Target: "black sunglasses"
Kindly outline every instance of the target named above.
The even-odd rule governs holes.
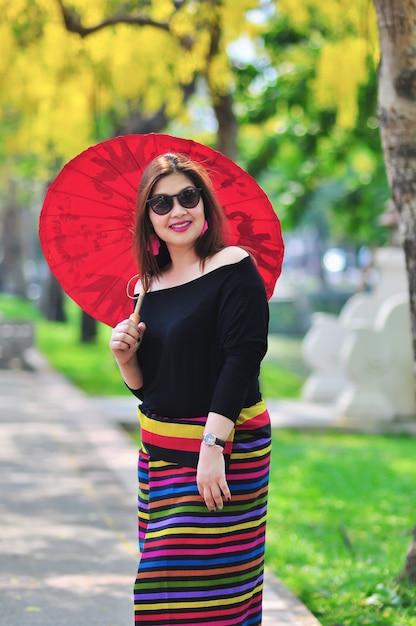
[[[179,192],[178,194],[170,195],[165,194],[152,197],[146,201],[147,206],[159,215],[165,215],[171,211],[173,207],[175,197],[177,198],[180,205],[187,209],[195,208],[200,200],[202,188],[188,187]]]

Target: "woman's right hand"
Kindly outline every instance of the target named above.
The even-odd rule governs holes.
[[[140,345],[146,326],[144,322],[137,323],[130,319],[126,319],[121,322],[113,329],[110,340],[109,346],[115,358],[120,365],[126,364],[133,359]]]

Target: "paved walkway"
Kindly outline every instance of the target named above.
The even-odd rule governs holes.
[[[34,371],[0,370],[0,470],[1,474],[0,509],[0,626],[129,626],[133,624],[132,603],[132,586],[137,564],[136,531],[136,450],[118,422],[132,419],[135,414],[135,398],[111,400],[90,399],[56,373],[43,366]],[[294,596],[267,571],[264,600],[264,625],[289,626],[320,626],[318,622]]]

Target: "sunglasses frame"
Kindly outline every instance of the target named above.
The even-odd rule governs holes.
[[[171,195],[167,194],[161,194],[154,196],[146,201],[146,205],[157,215],[166,215],[173,209],[174,203],[174,198],[176,197],[180,205],[184,208],[188,209],[192,209],[196,207],[200,201],[202,192],[202,188],[188,186],[176,194]],[[183,194],[189,190],[192,190],[196,192],[197,200],[194,204],[190,206],[186,206],[183,202]],[[163,200],[167,203],[168,210],[163,210],[161,211],[157,210],[157,201]]]

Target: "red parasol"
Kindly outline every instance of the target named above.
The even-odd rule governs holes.
[[[67,294],[85,311],[95,318],[111,326],[128,317],[131,312],[131,303],[126,294],[126,284],[137,271],[131,250],[137,189],[142,172],[155,157],[166,152],[181,153],[202,164],[208,171],[218,198],[227,218],[227,243],[252,249],[269,298],[281,271],[284,247],[279,221],[265,193],[250,175],[221,153],[195,141],[159,134],[144,135],[127,135],[108,140],[91,147],[66,164],[49,188],[41,211],[39,233],[42,248],[49,267]]]

